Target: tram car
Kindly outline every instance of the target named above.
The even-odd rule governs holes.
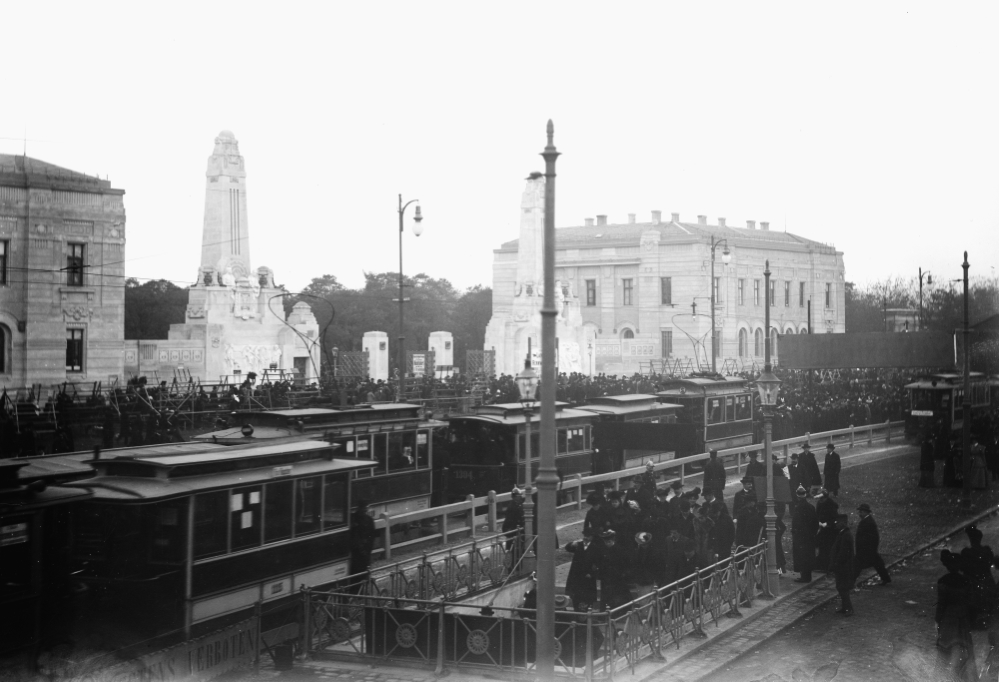
[[[644,394],[624,394],[613,396],[600,396],[577,408],[592,413],[598,417],[593,426],[594,451],[592,473],[597,474],[637,467],[650,460],[656,463],[673,459],[679,446],[683,450],[682,437],[676,427],[678,411],[682,409],[680,405],[661,402],[656,395]]]
[[[433,431],[447,426],[446,422],[425,418],[421,406],[407,403],[376,403],[335,409],[323,408],[303,408],[267,411],[234,413],[230,427],[196,436],[193,440],[226,445],[269,442],[292,442],[310,439],[319,439],[339,446],[337,457],[376,460],[376,466],[355,471],[353,485],[358,498],[366,499],[375,515],[383,513],[394,515],[428,508],[431,504],[433,489]]]
[[[905,386],[909,399],[909,408],[905,414],[905,434],[908,439],[931,433],[935,435],[950,434],[963,428],[964,420],[964,378],[962,373],[937,373],[921,377],[916,381]],[[991,396],[990,382],[986,376],[979,372],[970,372],[972,420],[986,416],[989,409]]]
[[[261,631],[279,639],[292,638],[296,620],[296,596],[301,586],[324,587],[348,575],[350,510],[356,499],[351,476],[378,465],[371,459],[333,457],[338,447],[323,441],[303,440],[296,442],[228,446],[206,443],[178,443],[114,450],[89,461],[96,475],[66,485],[90,493],[90,498],[80,503],[72,520],[70,552],[76,578],[89,588],[87,602],[76,619],[79,638],[98,636],[121,647],[142,641],[147,650],[201,635],[249,618],[261,603]]]
[[[536,475],[539,467],[540,445],[540,411],[536,403],[528,423],[523,406],[520,402],[478,406],[472,414],[453,415],[448,418],[448,432],[442,447],[449,471],[447,499],[462,499],[468,495],[485,496],[489,491],[506,492],[516,486],[525,486],[527,435],[530,431],[531,481]],[[577,474],[591,475],[593,447],[591,428],[598,418],[593,412],[570,407],[567,403],[556,402],[556,467],[561,477]]]
[[[739,377],[724,377],[718,374],[694,374],[685,378],[672,380],[657,395],[661,401],[682,406],[677,413],[677,423],[684,427],[683,447],[677,448],[676,456],[681,457],[708,452],[713,449],[734,448],[752,444],[754,432],[754,393],[747,380]]]

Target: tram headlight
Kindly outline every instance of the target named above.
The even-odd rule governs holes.
[[[252,436],[254,432],[253,426],[247,423],[241,427],[241,433],[243,436],[248,438]]]

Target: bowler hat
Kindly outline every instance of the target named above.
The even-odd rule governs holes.
[[[622,493],[619,491],[611,491],[608,495],[608,500],[622,500]]]
[[[802,443],[802,448],[806,449],[810,449],[810,443],[807,441],[806,441]]]
[[[598,492],[592,491],[594,492],[589,493],[586,499],[587,504],[595,505],[603,502],[603,498]]]
[[[867,512],[865,513],[870,513],[873,511],[868,503],[862,503],[857,507],[858,511]]]
[[[748,476],[744,476],[741,480],[740,482],[744,484],[750,484],[750,485],[754,483],[754,481],[753,477]]]
[[[828,444],[827,442],[826,448],[830,450],[835,449],[835,445],[833,443],[829,442]]]
[[[683,487],[683,483],[678,480],[671,482],[670,487],[675,490],[679,489]]]

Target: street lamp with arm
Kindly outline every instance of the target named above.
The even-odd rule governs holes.
[[[771,274],[767,260],[764,275],[767,294],[765,310],[765,364],[763,373],[756,379],[756,386],[759,393],[764,419],[764,443],[767,485],[766,496],[766,512],[765,516],[767,541],[766,556],[767,561],[768,589],[771,596],[775,597],[779,594],[778,569],[776,563],[776,524],[777,518],[775,508],[774,479],[772,457],[772,421],[781,382],[772,372],[771,355],[769,282]]]
[[[400,193],[398,210],[399,224],[399,271],[398,276],[399,298],[399,325],[397,358],[399,378],[398,385],[398,402],[403,402],[405,398],[405,383],[406,369],[404,343],[404,305],[403,250],[404,214],[407,207],[411,204],[416,203],[413,230],[414,235],[418,237],[423,233],[421,208],[417,199],[411,200],[404,204]]]
[[[716,240],[712,234],[711,239],[711,280],[710,284],[711,300],[711,366],[712,372],[716,372],[716,355],[718,351],[716,342],[715,315],[715,253],[718,246],[724,244],[724,248],[722,254],[722,262],[726,265],[730,263],[731,259],[731,254],[726,239]]]

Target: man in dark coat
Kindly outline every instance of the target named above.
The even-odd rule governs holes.
[[[584,612],[595,604],[597,595],[596,586],[596,566],[599,561],[602,543],[593,541],[592,533],[588,530],[584,530],[582,539],[568,543],[566,550],[571,553],[573,557],[565,585],[565,592],[571,598],[574,610]]]
[[[724,464],[718,458],[718,450],[711,450],[708,462],[705,465],[703,479],[705,496],[709,490],[713,492],[719,497],[723,495],[726,481],[726,474]]]
[[[817,555],[814,569],[822,571],[829,571],[830,553],[834,542],[838,534],[835,526],[835,522],[838,511],[838,503],[830,497],[826,491],[820,489],[816,497],[816,511],[819,527],[816,539]]]
[[[806,441],[802,446],[802,451],[799,456],[798,460],[799,462],[801,482],[807,488],[812,488],[821,487],[822,483],[822,477],[815,456],[810,449],[810,444]]]
[[[735,527],[733,521],[729,515],[727,507],[723,504],[712,506],[709,510],[709,517],[715,522],[711,530],[711,543],[716,557],[715,561],[720,561],[730,557],[735,538]]]
[[[601,582],[602,599],[604,608],[611,609],[629,602],[632,598],[628,585],[631,575],[631,568],[628,556],[617,544],[618,533],[609,529],[600,534],[604,547],[595,565],[597,579]]]
[[[799,457],[797,453],[792,453],[790,456],[790,462],[787,467],[790,486],[792,491],[796,491],[798,487],[802,486],[803,482],[801,478],[801,471],[799,463]]]
[[[836,612],[848,616],[853,615],[853,608],[849,595],[855,584],[855,573],[854,562],[855,558],[854,545],[854,540],[848,526],[848,514],[837,514],[835,523],[837,534],[832,549],[830,560],[830,568],[835,575],[836,588],[841,600],[841,608]]]
[[[592,534],[597,534],[603,531],[606,523],[607,515],[605,507],[606,501],[601,493],[594,491],[587,496],[586,501],[591,507],[586,513],[583,524],[583,530],[584,536],[588,531]]]
[[[760,540],[760,532],[764,526],[763,516],[757,511],[757,504],[755,499],[749,499],[746,503],[740,510],[739,515],[736,519],[736,535],[735,542],[737,546],[748,547],[755,546]]]
[[[841,460],[839,454],[835,451],[835,447],[831,442],[826,445],[827,450],[824,463],[825,488],[835,495],[839,494],[840,484]]]
[[[363,500],[358,500],[356,511],[352,514],[349,533],[350,553],[350,575],[355,575],[367,572],[370,566],[373,547],[377,534],[374,521],[369,514],[368,503]]]
[[[524,491],[515,487],[511,492],[511,501],[505,511],[504,520],[501,529],[503,533],[508,533],[519,529],[520,533],[511,534],[506,546],[508,551],[518,543],[525,527],[525,521],[523,504],[524,500]]]
[[[732,508],[732,517],[737,520],[742,509],[746,504],[748,500],[755,500],[756,496],[753,478],[747,476],[740,480],[744,488],[737,492],[734,496]]]
[[[856,531],[855,545],[856,549],[856,572],[857,578],[864,568],[874,567],[881,581],[881,585],[887,585],[891,582],[891,578],[885,566],[884,560],[878,552],[880,538],[878,528],[874,519],[870,505],[866,503],[861,503],[858,508],[860,519]]]
[[[745,475],[750,478],[759,477],[766,477],[767,473],[765,464],[758,460],[759,452],[753,451],[749,453],[750,462],[748,462]]]
[[[811,581],[815,559],[816,543],[816,536],[819,527],[815,509],[806,498],[807,492],[803,486],[798,486],[796,494],[797,499],[792,512],[792,536],[794,569],[799,572],[801,576],[794,582],[807,583]]]
[[[919,486],[924,487],[931,488],[935,487],[935,472],[934,451],[933,442],[929,435],[924,435],[921,446],[920,455],[920,479]]]

